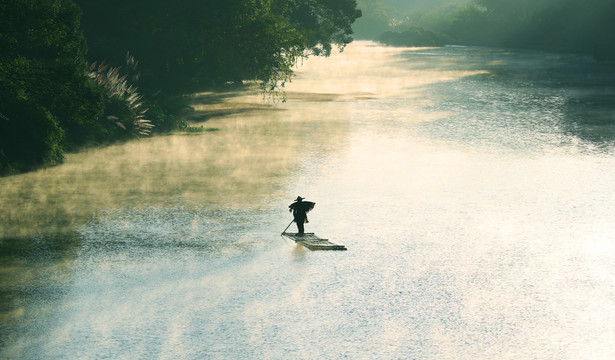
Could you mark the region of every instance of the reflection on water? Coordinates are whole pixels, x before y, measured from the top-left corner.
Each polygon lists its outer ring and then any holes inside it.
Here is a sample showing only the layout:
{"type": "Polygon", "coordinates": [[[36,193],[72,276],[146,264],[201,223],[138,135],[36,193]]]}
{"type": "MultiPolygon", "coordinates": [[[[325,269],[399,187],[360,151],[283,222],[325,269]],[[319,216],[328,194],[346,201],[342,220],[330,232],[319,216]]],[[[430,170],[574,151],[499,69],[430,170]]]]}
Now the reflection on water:
{"type": "Polygon", "coordinates": [[[7,358],[397,358],[452,359],[505,358],[607,359],[615,357],[615,285],[611,282],[615,273],[615,158],[613,150],[613,71],[582,57],[473,48],[395,49],[357,42],[329,59],[309,59],[288,88],[288,102],[274,106],[247,92],[196,95],[193,119],[222,130],[194,136],[161,137],[70,155],[65,165],[34,173],[0,179],[1,272],[0,283],[0,353],[7,358]],[[285,207],[299,194],[317,203],[306,229],[348,246],[347,252],[311,252],[278,235],[291,219],[285,207]]]}

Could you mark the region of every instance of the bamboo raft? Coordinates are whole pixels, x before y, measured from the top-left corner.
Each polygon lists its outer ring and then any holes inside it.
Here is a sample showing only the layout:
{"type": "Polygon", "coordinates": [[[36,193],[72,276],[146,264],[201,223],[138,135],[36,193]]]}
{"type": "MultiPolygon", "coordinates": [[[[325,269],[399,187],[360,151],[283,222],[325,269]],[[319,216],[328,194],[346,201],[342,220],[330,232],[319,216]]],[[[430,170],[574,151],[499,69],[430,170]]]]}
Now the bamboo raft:
{"type": "Polygon", "coordinates": [[[313,233],[306,233],[302,236],[300,236],[296,233],[288,233],[284,232],[282,235],[311,250],[348,250],[344,245],[336,244],[331,242],[327,239],[320,238],[313,233]]]}

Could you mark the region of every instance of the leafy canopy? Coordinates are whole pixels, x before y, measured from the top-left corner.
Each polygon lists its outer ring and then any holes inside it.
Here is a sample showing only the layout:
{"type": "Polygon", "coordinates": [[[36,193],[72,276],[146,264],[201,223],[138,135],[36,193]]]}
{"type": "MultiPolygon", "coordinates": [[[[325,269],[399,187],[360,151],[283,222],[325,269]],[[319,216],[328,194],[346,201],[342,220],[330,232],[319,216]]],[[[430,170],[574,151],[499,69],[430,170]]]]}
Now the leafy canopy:
{"type": "Polygon", "coordinates": [[[85,74],[86,66],[85,57],[86,45],[79,27],[80,9],[68,0],[3,0],[0,5],[0,81],[0,172],[25,169],[40,164],[54,164],[61,161],[65,142],[75,141],[77,132],[95,121],[102,108],[101,95],[92,85],[85,74]]]}
{"type": "Polygon", "coordinates": [[[351,25],[360,14],[356,7],[356,0],[227,0],[223,1],[179,0],[172,2],[165,0],[136,0],[128,2],[123,0],[94,1],[78,0],[83,10],[83,28],[90,47],[89,58],[93,60],[106,59],[111,63],[120,63],[128,50],[139,60],[142,73],[140,89],[150,94],[162,91],[172,94],[191,92],[228,82],[238,82],[244,80],[260,80],[268,89],[273,89],[278,82],[288,80],[298,58],[309,55],[329,55],[333,44],[343,46],[351,41],[351,25]]]}

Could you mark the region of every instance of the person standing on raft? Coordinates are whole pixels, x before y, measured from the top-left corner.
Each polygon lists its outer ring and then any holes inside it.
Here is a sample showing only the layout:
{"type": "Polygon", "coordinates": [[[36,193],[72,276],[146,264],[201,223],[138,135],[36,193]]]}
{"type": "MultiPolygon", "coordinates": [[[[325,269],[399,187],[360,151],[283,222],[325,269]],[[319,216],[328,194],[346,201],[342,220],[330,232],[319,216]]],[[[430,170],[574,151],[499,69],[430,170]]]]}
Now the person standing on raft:
{"type": "Polygon", "coordinates": [[[304,201],[303,202],[304,198],[298,196],[294,203],[289,206],[289,212],[292,212],[294,220],[292,221],[296,222],[298,230],[298,236],[304,236],[304,224],[309,222],[307,218],[307,213],[314,208],[315,204],[314,202],[304,201]]]}

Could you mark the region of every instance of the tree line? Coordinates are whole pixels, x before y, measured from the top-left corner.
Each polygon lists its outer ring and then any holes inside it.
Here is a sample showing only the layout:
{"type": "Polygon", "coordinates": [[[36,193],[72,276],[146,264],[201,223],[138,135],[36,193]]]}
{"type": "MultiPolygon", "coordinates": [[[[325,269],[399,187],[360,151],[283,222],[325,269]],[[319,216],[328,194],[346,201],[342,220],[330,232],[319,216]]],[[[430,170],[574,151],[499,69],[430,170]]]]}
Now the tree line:
{"type": "Polygon", "coordinates": [[[81,147],[107,143],[135,136],[146,136],[152,131],[167,131],[184,125],[177,116],[178,96],[230,83],[258,81],[266,92],[274,92],[291,78],[293,67],[298,59],[309,56],[328,56],[334,45],[343,46],[351,42],[352,24],[361,15],[355,0],[174,0],[93,1],[85,0],[3,0],[0,4],[0,152],[0,173],[7,174],[60,163],[64,153],[81,147]]]}
{"type": "MultiPolygon", "coordinates": [[[[400,11],[379,12],[377,17],[365,11],[365,16],[357,25],[366,20],[371,27],[360,32],[365,37],[377,38],[386,44],[408,46],[440,45],[451,44],[508,47],[591,54],[599,60],[615,60],[615,23],[611,20],[615,11],[615,0],[473,0],[465,1],[449,2],[437,8],[398,15],[400,11]]],[[[360,7],[364,2],[368,8],[385,9],[388,2],[379,0],[360,0],[360,7]]]]}

